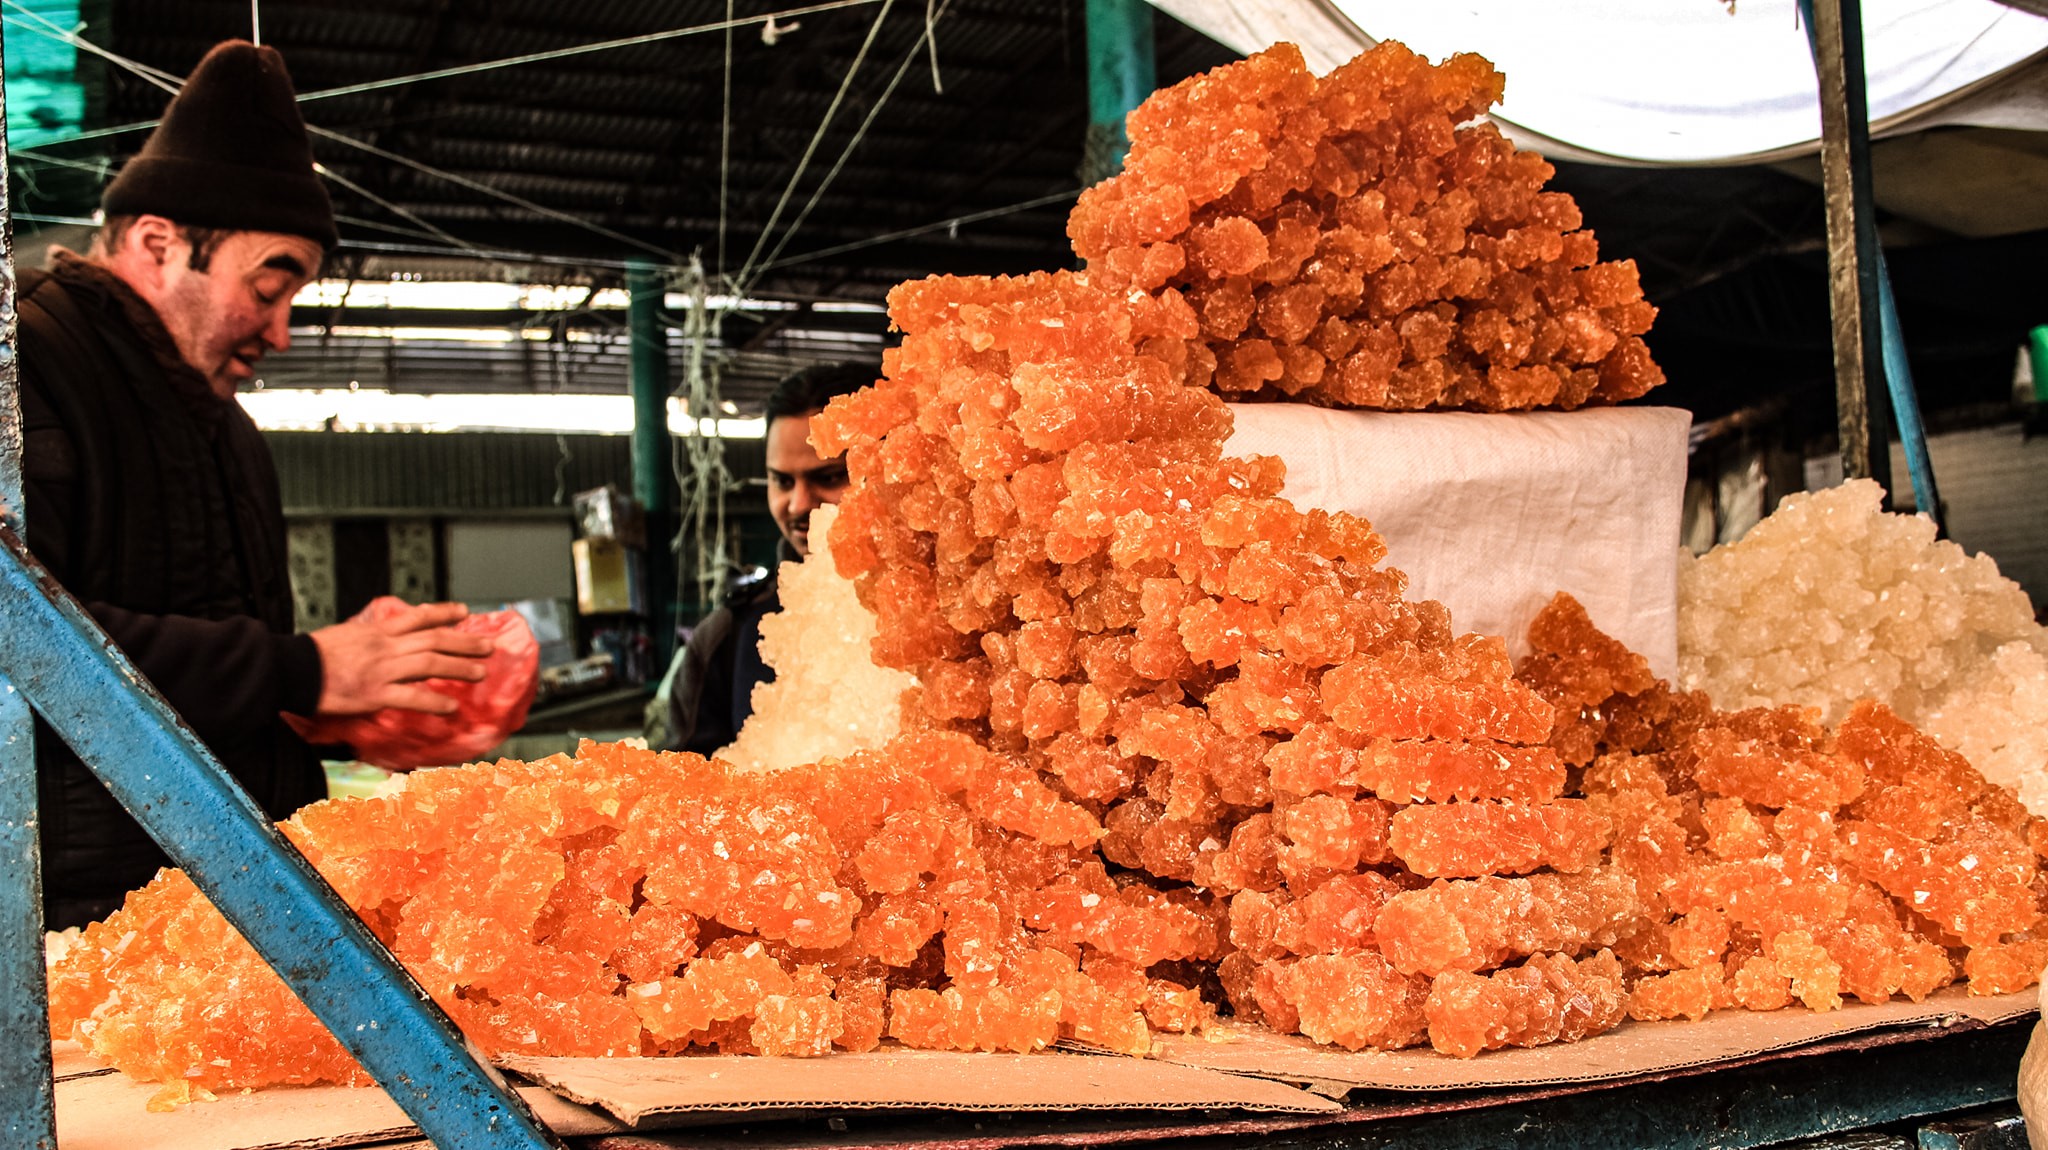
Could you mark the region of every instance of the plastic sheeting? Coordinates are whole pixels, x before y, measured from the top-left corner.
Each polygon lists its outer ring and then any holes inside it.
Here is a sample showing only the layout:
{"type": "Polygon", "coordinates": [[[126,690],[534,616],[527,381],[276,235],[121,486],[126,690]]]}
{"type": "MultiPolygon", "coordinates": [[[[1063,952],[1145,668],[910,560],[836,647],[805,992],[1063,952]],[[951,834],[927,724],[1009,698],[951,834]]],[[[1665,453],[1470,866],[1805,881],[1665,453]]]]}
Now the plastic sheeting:
{"type": "MultiPolygon", "coordinates": [[[[1491,58],[1507,76],[1507,95],[1494,116],[1511,137],[1554,158],[1637,165],[1769,162],[1817,152],[1820,122],[1814,69],[1794,0],[1741,0],[1732,13],[1717,0],[1368,0],[1152,0],[1159,8],[1239,51],[1252,52],[1284,40],[1300,44],[1312,68],[1322,73],[1381,39],[1396,39],[1433,58],[1470,50],[1491,58]]],[[[2048,130],[2048,18],[1986,0],[1864,0],[1866,66],[1873,133],[1882,137],[1943,125],[2048,130]]]]}

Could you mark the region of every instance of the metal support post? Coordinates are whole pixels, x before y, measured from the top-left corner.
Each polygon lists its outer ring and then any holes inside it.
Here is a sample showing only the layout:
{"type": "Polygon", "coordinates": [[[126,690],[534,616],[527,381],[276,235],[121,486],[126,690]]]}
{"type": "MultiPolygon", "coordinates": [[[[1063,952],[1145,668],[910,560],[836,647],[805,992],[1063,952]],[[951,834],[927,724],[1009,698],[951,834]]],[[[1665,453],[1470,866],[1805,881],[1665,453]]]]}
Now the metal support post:
{"type": "Polygon", "coordinates": [[[2048,403],[2048,325],[2041,325],[2030,329],[2027,349],[2030,371],[2031,389],[2026,401],[2037,404],[2048,403]]]}
{"type": "MultiPolygon", "coordinates": [[[[48,1150],[56,1144],[44,958],[37,781],[33,744],[33,716],[27,699],[5,675],[0,673],[0,1034],[8,1037],[0,1046],[0,1147],[10,1150],[48,1150]]],[[[16,341],[16,293],[9,202],[0,193],[0,527],[19,533],[25,531],[16,341]]],[[[4,133],[0,133],[0,190],[7,186],[8,154],[4,133]]],[[[0,119],[5,111],[4,66],[0,66],[0,119]]]]}
{"type": "MultiPolygon", "coordinates": [[[[495,1072],[474,1059],[459,1031],[306,860],[291,846],[76,601],[34,561],[13,529],[0,526],[0,668],[37,710],[343,1045],[442,1150],[492,1150],[503,1147],[560,1150],[560,1144],[495,1072]]],[[[28,1046],[11,1032],[5,1047],[28,1046]]]]}
{"type": "Polygon", "coordinates": [[[675,486],[668,404],[671,391],[666,324],[661,314],[666,287],[660,268],[636,261],[627,270],[630,381],[635,419],[631,449],[634,494],[646,518],[646,601],[654,648],[654,668],[667,668],[673,654],[677,622],[673,511],[675,486]]]}
{"type": "Polygon", "coordinates": [[[1839,424],[1845,477],[1873,477],[1889,490],[1891,485],[1887,412],[1896,412],[1918,511],[1940,522],[1940,502],[1896,307],[1877,234],[1871,175],[1860,0],[1800,0],[1818,73],[1822,119],[1821,154],[1827,213],[1839,424]],[[1865,382],[1874,374],[1885,387],[1871,390],[1865,382]]]}
{"type": "Polygon", "coordinates": [[[1086,11],[1090,120],[1081,176],[1084,185],[1091,185],[1120,172],[1129,143],[1124,124],[1126,115],[1150,95],[1156,86],[1155,50],[1151,7],[1143,0],[1087,0],[1086,11]]]}

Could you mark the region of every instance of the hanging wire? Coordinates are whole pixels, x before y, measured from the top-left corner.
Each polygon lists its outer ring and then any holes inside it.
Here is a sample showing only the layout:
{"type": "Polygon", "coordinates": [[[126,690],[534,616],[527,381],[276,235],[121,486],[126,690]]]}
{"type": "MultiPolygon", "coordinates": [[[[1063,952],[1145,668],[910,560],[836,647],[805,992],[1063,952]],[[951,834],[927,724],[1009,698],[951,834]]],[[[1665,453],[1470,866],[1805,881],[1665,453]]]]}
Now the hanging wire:
{"type": "Polygon", "coordinates": [[[711,354],[714,345],[722,346],[722,314],[710,308],[710,283],[699,256],[694,254],[672,283],[687,299],[683,330],[685,355],[683,382],[674,394],[681,398],[687,434],[671,438],[671,466],[678,489],[679,512],[676,532],[668,544],[677,556],[675,598],[680,603],[694,582],[694,602],[713,607],[722,601],[727,587],[726,573],[733,560],[728,544],[725,496],[739,487],[726,465],[723,438],[703,433],[704,421],[710,419],[714,429],[723,412],[720,358],[711,354]],[[692,553],[687,570],[680,557],[686,545],[692,553]]]}
{"type": "Polygon", "coordinates": [[[26,149],[10,152],[10,159],[17,161],[31,161],[58,167],[89,172],[102,179],[112,172],[111,156],[94,157],[90,160],[79,160],[47,155],[26,149]]]}
{"type": "MultiPolygon", "coordinates": [[[[461,175],[443,170],[340,133],[308,124],[307,131],[312,135],[363,151],[422,173],[492,197],[526,210],[665,257],[673,264],[682,260],[677,253],[573,215],[553,209],[461,175]]],[[[21,26],[100,56],[173,94],[179,91],[183,80],[176,75],[107,50],[23,8],[17,0],[0,0],[0,4],[26,12],[45,28],[21,26]]]]}
{"type": "MultiPolygon", "coordinates": [[[[183,79],[161,69],[123,57],[85,39],[74,31],[60,25],[16,0],[0,0],[0,5],[13,10],[33,23],[26,23],[20,19],[8,19],[4,22],[37,34],[56,39],[73,47],[101,57],[126,69],[168,92],[175,93],[183,79]]],[[[63,143],[83,136],[50,143],[63,143]]]]}
{"type": "Polygon", "coordinates": [[[824,136],[834,119],[865,59],[894,1],[882,0],[883,5],[833,98],[768,219],[756,239],[755,245],[735,279],[740,283],[749,282],[760,255],[824,136]]]}
{"type": "Polygon", "coordinates": [[[924,33],[909,49],[879,96],[873,101],[861,123],[847,143],[830,169],[815,187],[804,206],[760,264],[755,265],[754,278],[742,284],[742,292],[770,268],[792,238],[796,235],[866,135],[871,126],[927,43],[932,43],[937,19],[942,17],[952,1],[945,0],[934,13],[929,7],[924,33]]]}
{"type": "MultiPolygon", "coordinates": [[[[712,31],[727,30],[765,22],[882,2],[886,0],[829,0],[823,3],[761,15],[738,17],[729,15],[727,20],[461,66],[297,94],[297,100],[302,103],[400,86],[663,41],[712,31]]],[[[51,143],[67,143],[151,130],[160,124],[160,119],[149,119],[80,132],[51,143]]],[[[63,33],[66,42],[127,66],[134,62],[125,62],[82,39],[70,40],[71,34],[15,0],[0,0],[5,6],[63,33]]],[[[31,28],[19,20],[6,18],[5,22],[51,35],[46,28],[31,28]]]]}
{"type": "MultiPolygon", "coordinates": [[[[427,232],[382,221],[338,213],[335,217],[338,223],[420,239],[437,238],[427,232]]],[[[471,252],[463,249],[447,248],[445,253],[451,256],[472,255],[479,260],[489,260],[493,255],[478,248],[471,252]]],[[[337,250],[345,250],[350,246],[344,243],[337,246],[337,250]]]]}
{"type": "Polygon", "coordinates": [[[313,166],[317,173],[364,198],[417,225],[427,234],[467,251],[482,251],[479,247],[442,229],[402,206],[386,199],[317,162],[313,166]]]}
{"type": "Polygon", "coordinates": [[[401,85],[444,79],[516,66],[641,45],[700,34],[876,3],[888,4],[888,0],[829,0],[821,3],[760,15],[734,17],[729,6],[726,20],[490,61],[365,82],[301,94],[298,98],[301,103],[341,96],[358,94],[401,85]]]}
{"type": "Polygon", "coordinates": [[[1075,199],[1083,189],[1074,188],[1009,205],[953,217],[928,224],[804,253],[763,265],[763,270],[788,267],[939,231],[956,231],[960,226],[1014,214],[1075,199]]]}
{"type": "Polygon", "coordinates": [[[531,212],[575,226],[624,244],[662,256],[672,264],[680,263],[683,258],[679,254],[580,217],[548,207],[473,179],[429,165],[335,131],[307,125],[309,133],[407,167],[426,175],[487,195],[531,212]]]}
{"type": "MultiPolygon", "coordinates": [[[[755,261],[866,55],[893,0],[841,0],[751,17],[734,17],[728,0],[728,20],[702,25],[305,94],[300,99],[321,98],[629,46],[715,30],[727,32],[724,126],[721,153],[720,267],[722,272],[727,218],[730,122],[731,32],[750,24],[878,2],[884,5],[833,102],[757,243],[739,280],[753,279],[766,270],[788,267],[1053,204],[1079,195],[1076,189],[782,258],[755,261]]],[[[685,262],[678,253],[336,132],[307,125],[311,133],[530,211],[666,258],[673,267],[685,262]]],[[[467,257],[496,262],[624,269],[625,261],[584,258],[573,259],[478,247],[453,236],[390,204],[377,200],[455,245],[450,248],[346,240],[342,248],[371,252],[467,257]]],[[[114,53],[57,24],[15,0],[0,0],[0,6],[20,13],[26,20],[7,17],[3,21],[103,58],[174,94],[183,80],[173,73],[114,53]]],[[[54,144],[155,128],[159,119],[81,133],[54,144]]],[[[945,8],[932,9],[928,0],[926,30],[922,43],[930,52],[937,85],[935,27],[945,8]]],[[[23,150],[15,155],[61,166],[86,167],[104,174],[106,168],[23,150]]],[[[89,224],[97,221],[84,218],[19,214],[15,218],[28,222],[89,224]]],[[[773,250],[779,254],[818,198],[814,193],[791,230],[773,250]]],[[[873,108],[849,145],[857,144],[874,116],[873,108]]]]}
{"type": "Polygon", "coordinates": [[[250,0],[251,43],[258,46],[262,45],[261,32],[259,0],[250,0]]]}

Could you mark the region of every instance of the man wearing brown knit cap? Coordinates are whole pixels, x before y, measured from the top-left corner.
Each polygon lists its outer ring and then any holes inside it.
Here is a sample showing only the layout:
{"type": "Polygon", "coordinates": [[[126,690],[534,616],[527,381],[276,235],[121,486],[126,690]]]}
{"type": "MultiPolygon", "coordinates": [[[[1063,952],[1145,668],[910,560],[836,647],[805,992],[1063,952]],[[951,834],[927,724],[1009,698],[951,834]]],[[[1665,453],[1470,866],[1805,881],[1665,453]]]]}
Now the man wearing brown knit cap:
{"type": "MultiPolygon", "coordinates": [[[[289,76],[276,50],[233,41],[217,46],[196,68],[149,140],[103,194],[104,223],[86,257],[59,251],[51,268],[21,274],[19,332],[28,546],[115,640],[265,811],[278,818],[326,795],[319,759],[279,715],[356,714],[391,706],[446,713],[453,701],[418,684],[426,677],[480,679],[490,640],[456,631],[461,604],[429,604],[380,623],[359,619],[295,636],[279,485],[266,444],[234,396],[266,353],[289,347],[289,305],[338,239],[330,203],[317,175],[289,76]]],[[[167,862],[163,854],[48,727],[36,736],[47,923],[53,930],[102,918],[167,862]]]]}

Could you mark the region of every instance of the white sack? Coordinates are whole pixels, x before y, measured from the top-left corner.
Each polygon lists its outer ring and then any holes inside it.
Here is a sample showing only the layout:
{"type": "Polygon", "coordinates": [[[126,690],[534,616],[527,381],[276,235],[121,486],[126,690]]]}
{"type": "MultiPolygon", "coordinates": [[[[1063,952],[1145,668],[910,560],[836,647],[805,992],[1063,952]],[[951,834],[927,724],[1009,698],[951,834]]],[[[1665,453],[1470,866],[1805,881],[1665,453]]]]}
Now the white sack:
{"type": "Polygon", "coordinates": [[[1639,407],[1499,414],[1338,411],[1297,404],[1236,404],[1236,431],[1224,447],[1228,455],[1279,455],[1289,466],[1285,496],[1300,506],[1352,512],[1369,520],[1388,542],[1388,563],[1410,576],[1409,598],[1442,600],[1459,630],[1504,636],[1515,658],[1527,654],[1527,625],[1558,590],[1568,591],[1585,606],[1594,624],[1646,657],[1659,677],[1676,678],[1677,561],[1690,414],[1677,408],[1639,407]]]}

